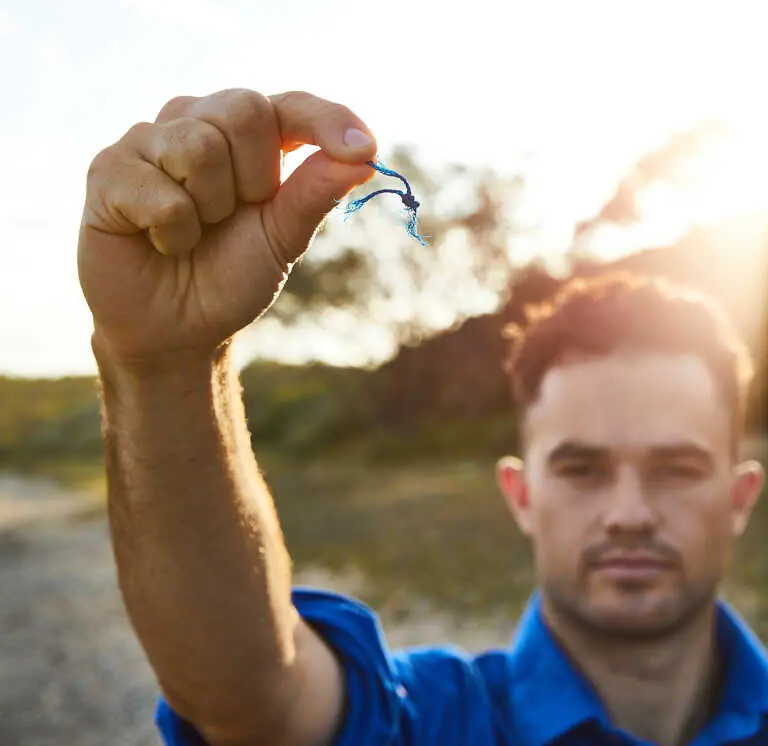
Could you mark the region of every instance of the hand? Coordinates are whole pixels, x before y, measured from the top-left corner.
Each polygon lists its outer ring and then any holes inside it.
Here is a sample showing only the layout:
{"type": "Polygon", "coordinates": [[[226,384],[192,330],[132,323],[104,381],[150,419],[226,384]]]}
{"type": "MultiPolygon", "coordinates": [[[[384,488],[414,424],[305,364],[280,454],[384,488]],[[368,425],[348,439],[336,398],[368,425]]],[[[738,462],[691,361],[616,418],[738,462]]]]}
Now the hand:
{"type": "Polygon", "coordinates": [[[306,250],[321,220],[342,196],[374,175],[365,162],[375,157],[377,143],[365,125],[347,108],[299,91],[267,97],[249,90],[226,90],[203,98],[181,97],[166,103],[154,124],[138,123],[123,138],[97,155],[89,168],[86,199],[79,240],[78,263],[81,286],[94,318],[95,335],[121,361],[143,363],[211,353],[266,310],[278,295],[294,262],[306,250]],[[281,154],[304,144],[316,144],[322,149],[311,156],[280,185],[281,154]]]}

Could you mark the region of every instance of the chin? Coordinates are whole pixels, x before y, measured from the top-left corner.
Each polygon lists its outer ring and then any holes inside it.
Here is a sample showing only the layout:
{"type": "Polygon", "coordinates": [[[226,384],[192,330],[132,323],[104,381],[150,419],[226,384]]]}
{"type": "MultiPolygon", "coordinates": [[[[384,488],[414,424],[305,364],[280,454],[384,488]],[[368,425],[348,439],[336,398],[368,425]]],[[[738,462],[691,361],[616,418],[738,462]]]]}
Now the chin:
{"type": "Polygon", "coordinates": [[[656,578],[650,582],[618,582],[593,576],[584,582],[567,582],[563,577],[540,585],[551,611],[564,622],[579,627],[588,632],[610,637],[650,638],[668,636],[688,627],[711,609],[716,598],[719,580],[714,577],[703,578],[692,582],[670,576],[656,578]]]}
{"type": "Polygon", "coordinates": [[[598,606],[587,609],[584,617],[589,626],[605,634],[640,637],[656,636],[669,633],[679,627],[680,616],[675,614],[661,613],[659,609],[644,609],[620,607],[610,607],[598,606]]]}
{"type": "Polygon", "coordinates": [[[638,637],[653,637],[671,634],[685,626],[698,615],[704,606],[699,598],[694,602],[682,594],[658,589],[617,589],[587,599],[580,610],[585,622],[593,628],[598,629],[604,634],[638,637]]]}

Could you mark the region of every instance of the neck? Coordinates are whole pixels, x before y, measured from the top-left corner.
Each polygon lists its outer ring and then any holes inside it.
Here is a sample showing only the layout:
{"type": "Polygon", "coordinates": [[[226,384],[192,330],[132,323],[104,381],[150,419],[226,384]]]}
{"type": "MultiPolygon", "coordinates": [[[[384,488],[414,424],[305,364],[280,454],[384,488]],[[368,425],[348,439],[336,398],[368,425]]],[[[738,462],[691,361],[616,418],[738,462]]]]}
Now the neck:
{"type": "Polygon", "coordinates": [[[553,611],[545,601],[544,612],[547,623],[567,652],[597,692],[613,724],[636,737],[664,746],[678,746],[691,740],[705,724],[714,708],[719,691],[720,665],[715,636],[715,610],[712,604],[685,628],[662,638],[643,640],[623,638],[611,639],[597,631],[575,626],[553,611]]]}

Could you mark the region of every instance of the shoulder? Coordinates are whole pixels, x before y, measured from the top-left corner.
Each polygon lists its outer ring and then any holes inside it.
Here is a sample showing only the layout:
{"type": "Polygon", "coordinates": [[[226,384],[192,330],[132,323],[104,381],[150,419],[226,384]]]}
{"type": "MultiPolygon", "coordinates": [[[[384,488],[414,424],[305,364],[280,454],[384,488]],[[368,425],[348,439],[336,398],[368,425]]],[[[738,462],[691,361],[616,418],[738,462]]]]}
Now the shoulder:
{"type": "Polygon", "coordinates": [[[476,691],[496,695],[496,689],[508,687],[511,675],[508,650],[491,650],[476,654],[472,654],[458,647],[452,646],[426,646],[398,649],[393,652],[392,657],[395,668],[402,680],[421,684],[427,682],[436,692],[449,691],[456,695],[476,691]]]}
{"type": "Polygon", "coordinates": [[[329,644],[342,647],[350,652],[373,657],[374,661],[403,683],[409,682],[416,685],[428,683],[436,693],[448,688],[454,690],[458,684],[470,687],[488,686],[494,688],[508,683],[511,672],[509,651],[501,649],[472,654],[457,646],[450,645],[405,647],[393,650],[389,649],[378,615],[366,605],[355,598],[313,588],[294,588],[293,601],[302,618],[320,632],[329,644]]]}

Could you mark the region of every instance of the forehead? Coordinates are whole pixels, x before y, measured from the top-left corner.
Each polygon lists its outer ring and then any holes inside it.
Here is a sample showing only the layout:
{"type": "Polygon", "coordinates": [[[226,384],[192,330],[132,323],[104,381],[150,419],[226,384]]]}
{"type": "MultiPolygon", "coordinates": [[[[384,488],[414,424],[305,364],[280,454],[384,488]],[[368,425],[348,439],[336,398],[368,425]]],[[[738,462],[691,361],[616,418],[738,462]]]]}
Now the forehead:
{"type": "Polygon", "coordinates": [[[573,355],[548,371],[542,381],[539,397],[528,410],[526,433],[529,450],[550,450],[564,440],[574,440],[611,448],[638,451],[664,444],[692,443],[709,450],[729,449],[730,421],[728,408],[718,389],[714,376],[703,361],[696,357],[627,350],[600,356],[573,355]]]}

